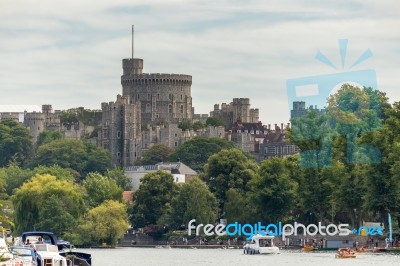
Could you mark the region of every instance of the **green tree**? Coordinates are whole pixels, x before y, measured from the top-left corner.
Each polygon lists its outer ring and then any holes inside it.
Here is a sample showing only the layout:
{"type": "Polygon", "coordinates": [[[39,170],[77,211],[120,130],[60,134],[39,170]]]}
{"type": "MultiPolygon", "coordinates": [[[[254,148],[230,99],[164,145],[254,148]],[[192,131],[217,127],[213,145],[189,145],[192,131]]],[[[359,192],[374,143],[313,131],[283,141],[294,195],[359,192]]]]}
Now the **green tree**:
{"type": "Polygon", "coordinates": [[[72,128],[71,127],[78,124],[79,123],[78,114],[76,109],[71,109],[64,111],[59,115],[61,124],[67,128],[68,130],[72,128]]]}
{"type": "Polygon", "coordinates": [[[12,197],[14,212],[15,231],[18,233],[33,229],[46,221],[47,224],[55,221],[46,216],[42,217],[40,211],[48,200],[53,197],[58,198],[63,205],[63,211],[57,214],[61,216],[68,212],[75,219],[79,219],[84,211],[84,194],[81,187],[67,180],[59,180],[55,177],[47,174],[43,175],[37,175],[17,189],[12,197]]]}
{"type": "Polygon", "coordinates": [[[249,159],[243,151],[238,149],[231,149],[227,150],[222,150],[209,158],[204,168],[204,174],[202,174],[202,178],[207,184],[215,195],[219,202],[219,208],[223,209],[226,198],[226,192],[231,188],[237,189],[239,192],[244,193],[248,191],[247,184],[249,181],[257,176],[258,168],[257,164],[253,160],[249,159]]]}
{"type": "Polygon", "coordinates": [[[194,130],[196,131],[205,127],[205,125],[199,121],[197,121],[193,123],[193,130],[194,130]]]}
{"type": "Polygon", "coordinates": [[[38,230],[49,231],[54,233],[59,236],[63,236],[65,233],[73,231],[77,225],[77,219],[72,214],[68,212],[68,206],[65,206],[65,202],[56,195],[51,195],[43,204],[39,209],[39,213],[40,221],[36,224],[35,229],[38,230]]]}
{"type": "Polygon", "coordinates": [[[5,188],[6,188],[6,192],[10,197],[13,193],[14,189],[15,189],[19,187],[26,181],[31,178],[33,174],[32,170],[28,169],[24,169],[22,168],[14,162],[12,162],[6,167],[4,167],[0,169],[0,180],[4,180],[5,188]]]}
{"type": "Polygon", "coordinates": [[[115,180],[97,173],[89,173],[83,183],[83,185],[87,193],[87,202],[89,207],[94,207],[98,206],[105,201],[108,200],[122,201],[122,190],[117,184],[115,180]]]}
{"type": "Polygon", "coordinates": [[[32,171],[32,176],[36,175],[40,175],[47,174],[54,176],[59,180],[67,180],[72,182],[76,180],[79,176],[79,173],[72,169],[68,168],[63,168],[58,165],[52,165],[50,166],[41,166],[35,167],[32,171]]]}
{"type": "Polygon", "coordinates": [[[140,161],[140,164],[145,165],[150,165],[165,161],[166,161],[168,157],[171,153],[172,149],[162,144],[155,144],[149,149],[144,152],[140,161]]]}
{"type": "Polygon", "coordinates": [[[400,146],[400,138],[398,133],[400,130],[400,103],[397,102],[393,104],[393,108],[387,109],[385,115],[386,119],[382,129],[378,132],[372,132],[363,137],[370,143],[381,150],[381,159],[379,164],[368,165],[366,176],[366,193],[364,199],[364,206],[366,211],[369,211],[377,215],[376,218],[387,226],[387,217],[389,212],[394,216],[400,217],[400,190],[399,186],[400,182],[400,154],[399,150],[400,146]]]}
{"type": "Polygon", "coordinates": [[[236,189],[231,188],[226,191],[226,199],[224,207],[225,218],[227,219],[228,223],[232,223],[237,222],[243,224],[251,222],[258,219],[254,216],[259,215],[254,212],[254,208],[249,201],[248,197],[243,193],[236,189]]]}
{"type": "Polygon", "coordinates": [[[223,149],[230,149],[235,147],[235,143],[224,139],[217,138],[213,138],[195,137],[175,149],[169,157],[169,161],[175,161],[179,160],[186,164],[194,170],[199,171],[203,170],[203,168],[209,157],[214,154],[217,153],[223,149]]]}
{"type": "Polygon", "coordinates": [[[140,186],[134,195],[135,199],[132,209],[131,220],[133,227],[137,228],[141,228],[147,225],[156,224],[159,218],[163,215],[165,211],[164,209],[169,205],[176,190],[176,185],[174,182],[172,175],[164,171],[158,171],[156,172],[147,174],[142,178],[140,186]]]}
{"type": "Polygon", "coordinates": [[[97,147],[91,143],[89,142],[84,142],[84,144],[86,152],[86,157],[87,159],[86,164],[83,170],[83,175],[86,175],[87,173],[94,172],[98,172],[102,174],[104,174],[107,170],[111,168],[111,155],[109,151],[103,148],[97,147]]]}
{"type": "Polygon", "coordinates": [[[210,191],[206,184],[198,178],[196,177],[191,179],[190,179],[188,183],[183,184],[177,195],[173,198],[171,206],[172,206],[171,217],[172,222],[177,229],[182,225],[187,225],[188,222],[193,219],[196,219],[197,224],[205,224],[214,223],[216,218],[217,210],[217,201],[214,195],[210,191]]]}
{"type": "Polygon", "coordinates": [[[58,165],[63,168],[70,168],[78,172],[81,176],[85,176],[88,172],[95,172],[104,173],[111,165],[111,157],[109,152],[101,148],[96,147],[90,143],[83,143],[82,141],[70,139],[59,139],[43,145],[38,148],[36,156],[33,159],[33,166],[43,165],[47,166],[58,165]]]}
{"type": "Polygon", "coordinates": [[[183,131],[192,129],[193,127],[193,125],[191,121],[186,119],[185,120],[180,123],[179,122],[178,128],[182,129],[183,131]]]}
{"type": "Polygon", "coordinates": [[[28,130],[20,124],[15,121],[11,120],[2,120],[0,123],[0,167],[8,164],[11,159],[18,163],[25,163],[25,161],[31,157],[33,150],[33,146],[32,142],[31,137],[28,130]]]}
{"type": "Polygon", "coordinates": [[[129,178],[125,175],[125,172],[123,168],[117,167],[115,168],[110,169],[112,170],[107,170],[107,173],[106,171],[105,176],[109,177],[111,179],[115,180],[115,181],[120,188],[124,190],[130,190],[131,188],[131,182],[129,178]]]}
{"type": "Polygon", "coordinates": [[[78,228],[80,235],[74,235],[72,239],[78,239],[77,242],[81,244],[93,244],[98,245],[104,242],[112,246],[116,245],[118,239],[122,237],[128,228],[128,227],[126,206],[118,201],[107,200],[97,207],[90,210],[86,219],[80,224],[78,228]]]}
{"type": "Polygon", "coordinates": [[[273,223],[277,222],[280,220],[287,220],[288,215],[295,205],[295,195],[297,187],[297,183],[292,180],[284,158],[271,158],[273,159],[263,161],[259,170],[259,174],[248,183],[251,190],[248,194],[251,200],[252,206],[255,208],[258,215],[262,221],[267,221],[273,223]]]}
{"type": "Polygon", "coordinates": [[[54,140],[57,140],[63,138],[63,136],[61,132],[59,131],[53,131],[45,130],[39,134],[36,144],[38,146],[48,143],[54,140]]]}
{"type": "Polygon", "coordinates": [[[206,121],[206,125],[209,126],[225,126],[223,127],[227,126],[225,124],[220,118],[216,117],[208,117],[206,121]]]}

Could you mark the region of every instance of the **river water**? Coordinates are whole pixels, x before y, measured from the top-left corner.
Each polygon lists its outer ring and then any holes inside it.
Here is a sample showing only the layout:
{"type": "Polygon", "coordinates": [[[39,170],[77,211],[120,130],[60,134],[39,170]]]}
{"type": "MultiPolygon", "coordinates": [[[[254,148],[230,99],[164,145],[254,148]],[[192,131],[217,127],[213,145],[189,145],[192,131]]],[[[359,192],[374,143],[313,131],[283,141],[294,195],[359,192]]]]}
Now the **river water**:
{"type": "Polygon", "coordinates": [[[355,266],[367,266],[371,265],[378,266],[384,266],[399,265],[400,261],[400,255],[395,255],[380,253],[366,253],[357,255],[357,259],[335,259],[335,252],[309,252],[309,253],[282,250],[281,254],[267,255],[243,255],[243,250],[239,249],[182,249],[150,248],[117,248],[115,249],[85,249],[81,251],[93,254],[92,255],[93,266],[182,266],[230,266],[234,265],[247,266],[257,265],[296,266],[355,266]]]}

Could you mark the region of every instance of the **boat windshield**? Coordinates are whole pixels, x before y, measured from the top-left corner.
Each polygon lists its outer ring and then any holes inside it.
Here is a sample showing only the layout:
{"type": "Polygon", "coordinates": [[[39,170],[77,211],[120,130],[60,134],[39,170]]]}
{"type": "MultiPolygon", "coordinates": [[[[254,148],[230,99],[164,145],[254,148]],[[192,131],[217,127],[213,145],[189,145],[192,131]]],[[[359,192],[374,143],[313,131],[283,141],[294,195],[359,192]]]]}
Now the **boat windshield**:
{"type": "Polygon", "coordinates": [[[271,239],[262,239],[258,240],[260,241],[260,247],[270,247],[272,246],[271,239]]]}
{"type": "Polygon", "coordinates": [[[58,252],[58,247],[53,245],[45,244],[37,244],[35,245],[36,251],[40,252],[38,251],[43,251],[58,252]]]}
{"type": "Polygon", "coordinates": [[[28,249],[22,249],[24,248],[17,249],[19,248],[15,249],[16,248],[12,249],[12,252],[15,254],[19,256],[32,256],[32,250],[28,249]]]}

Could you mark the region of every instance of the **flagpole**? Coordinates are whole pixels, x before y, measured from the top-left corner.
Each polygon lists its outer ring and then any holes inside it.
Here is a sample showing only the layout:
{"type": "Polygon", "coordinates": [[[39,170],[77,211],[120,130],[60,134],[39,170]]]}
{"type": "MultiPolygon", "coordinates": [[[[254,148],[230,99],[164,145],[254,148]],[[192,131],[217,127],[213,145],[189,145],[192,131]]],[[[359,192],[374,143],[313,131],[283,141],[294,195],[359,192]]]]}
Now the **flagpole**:
{"type": "Polygon", "coordinates": [[[135,27],[136,26],[132,25],[132,60],[133,58],[133,36],[135,32],[135,27]]]}

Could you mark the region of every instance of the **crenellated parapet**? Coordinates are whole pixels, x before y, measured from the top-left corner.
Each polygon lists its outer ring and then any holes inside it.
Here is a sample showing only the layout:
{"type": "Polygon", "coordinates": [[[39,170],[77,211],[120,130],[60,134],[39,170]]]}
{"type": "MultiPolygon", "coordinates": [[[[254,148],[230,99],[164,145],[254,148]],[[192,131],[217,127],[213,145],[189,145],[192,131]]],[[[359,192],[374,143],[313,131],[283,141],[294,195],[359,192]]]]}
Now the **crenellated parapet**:
{"type": "Polygon", "coordinates": [[[192,86],[192,76],[183,74],[175,74],[153,73],[142,73],[144,74],[132,75],[123,75],[121,78],[121,83],[123,86],[138,85],[187,85],[192,86]]]}

